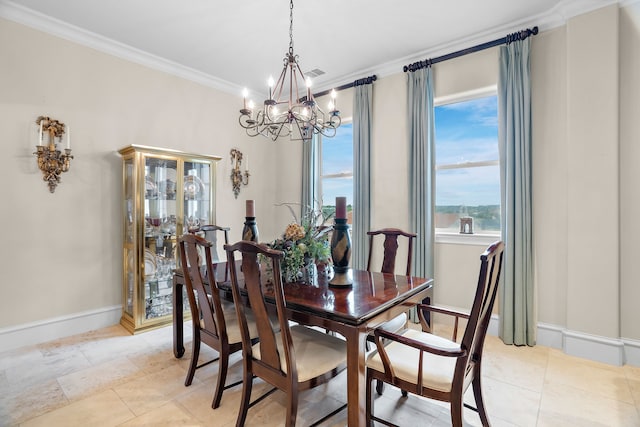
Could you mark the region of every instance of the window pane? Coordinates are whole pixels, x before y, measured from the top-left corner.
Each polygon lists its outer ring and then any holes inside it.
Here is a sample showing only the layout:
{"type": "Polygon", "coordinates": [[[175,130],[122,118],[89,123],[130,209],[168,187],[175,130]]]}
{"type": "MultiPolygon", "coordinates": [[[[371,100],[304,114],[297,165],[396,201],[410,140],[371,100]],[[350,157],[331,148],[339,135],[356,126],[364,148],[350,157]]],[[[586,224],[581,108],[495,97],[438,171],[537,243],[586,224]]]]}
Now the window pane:
{"type": "Polygon", "coordinates": [[[457,164],[467,162],[494,160],[499,160],[497,140],[497,96],[493,96],[439,106],[435,108],[436,136],[436,164],[457,164]]]}
{"type": "Polygon", "coordinates": [[[436,198],[436,228],[454,231],[459,231],[459,217],[473,217],[473,231],[500,231],[500,203],[499,166],[488,166],[483,167],[465,168],[437,171],[436,176],[437,187],[436,198]]]}
{"type": "Polygon", "coordinates": [[[493,161],[497,162],[499,158],[497,137],[497,96],[491,96],[435,107],[436,145],[436,228],[454,232],[460,231],[460,217],[473,217],[473,232],[494,231],[500,231],[500,186],[499,165],[479,166],[465,166],[469,162],[482,162],[493,161]],[[445,165],[457,167],[445,169],[437,169],[445,165]]]}
{"type": "Polygon", "coordinates": [[[352,214],[353,192],[353,132],[352,123],[343,123],[337,130],[335,138],[321,138],[322,173],[320,179],[321,194],[320,194],[323,206],[323,210],[327,213],[335,213],[335,201],[338,196],[347,197],[347,210],[348,222],[351,223],[352,214]],[[339,177],[333,176],[338,174],[343,174],[339,177]]]}
{"type": "Polygon", "coordinates": [[[326,175],[342,173],[353,173],[353,138],[352,123],[347,123],[340,126],[337,130],[335,137],[331,138],[322,138],[322,175],[326,175]]]}

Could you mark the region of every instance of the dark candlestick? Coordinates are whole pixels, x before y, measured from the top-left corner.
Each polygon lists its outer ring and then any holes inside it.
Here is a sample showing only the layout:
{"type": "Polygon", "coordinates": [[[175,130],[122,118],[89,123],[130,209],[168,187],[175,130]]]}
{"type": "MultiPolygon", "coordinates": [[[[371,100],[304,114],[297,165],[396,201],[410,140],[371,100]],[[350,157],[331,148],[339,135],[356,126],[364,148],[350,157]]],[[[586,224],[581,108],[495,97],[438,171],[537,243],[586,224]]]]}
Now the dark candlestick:
{"type": "Polygon", "coordinates": [[[351,286],[353,283],[351,268],[349,266],[351,251],[351,241],[349,229],[346,218],[336,218],[332,236],[331,247],[331,254],[333,261],[335,275],[328,284],[331,286],[351,286]]]}
{"type": "Polygon", "coordinates": [[[242,240],[246,240],[255,242],[259,244],[259,234],[257,225],[255,217],[246,217],[242,234],[242,240]]]}

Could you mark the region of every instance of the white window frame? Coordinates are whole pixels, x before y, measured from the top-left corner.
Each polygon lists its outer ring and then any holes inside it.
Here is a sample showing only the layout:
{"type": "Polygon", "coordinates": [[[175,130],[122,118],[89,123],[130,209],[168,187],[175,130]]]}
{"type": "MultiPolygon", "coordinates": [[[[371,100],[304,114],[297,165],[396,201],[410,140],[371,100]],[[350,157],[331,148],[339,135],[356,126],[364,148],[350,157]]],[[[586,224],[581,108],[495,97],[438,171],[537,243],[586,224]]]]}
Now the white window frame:
{"type": "MultiPolygon", "coordinates": [[[[454,244],[477,245],[485,246],[490,244],[501,237],[500,231],[494,232],[486,232],[470,234],[462,234],[443,229],[435,228],[435,243],[454,244]]],[[[439,106],[466,101],[497,94],[497,85],[493,85],[487,87],[446,96],[438,97],[434,98],[434,108],[439,106]]],[[[455,164],[448,164],[435,167],[436,171],[441,170],[500,165],[499,160],[470,162],[463,162],[455,164]]]]}

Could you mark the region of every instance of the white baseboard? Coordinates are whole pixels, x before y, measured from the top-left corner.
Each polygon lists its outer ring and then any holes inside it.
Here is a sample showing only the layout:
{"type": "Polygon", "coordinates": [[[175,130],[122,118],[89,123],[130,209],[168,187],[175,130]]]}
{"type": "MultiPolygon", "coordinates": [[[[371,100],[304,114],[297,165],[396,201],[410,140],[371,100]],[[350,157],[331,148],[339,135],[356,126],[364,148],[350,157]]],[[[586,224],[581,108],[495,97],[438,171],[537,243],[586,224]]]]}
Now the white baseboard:
{"type": "Polygon", "coordinates": [[[623,338],[622,341],[624,345],[625,351],[625,364],[640,367],[640,341],[623,338]]]}
{"type": "MultiPolygon", "coordinates": [[[[6,351],[25,346],[37,344],[118,324],[121,318],[122,308],[118,305],[54,318],[7,328],[0,329],[0,352],[6,351]]],[[[570,355],[618,366],[625,364],[640,367],[640,341],[625,338],[615,339],[597,336],[569,330],[557,325],[539,323],[537,331],[537,344],[558,349],[570,355]]],[[[494,314],[491,318],[487,334],[494,336],[499,336],[499,316],[494,314]]]]}
{"type": "MultiPolygon", "coordinates": [[[[537,332],[537,344],[561,350],[566,354],[617,366],[627,365],[640,367],[640,341],[624,338],[616,339],[592,335],[568,330],[557,325],[538,323],[537,332]]],[[[499,316],[494,314],[491,318],[487,334],[494,336],[499,336],[499,316]]]]}
{"type": "Polygon", "coordinates": [[[596,336],[579,332],[564,330],[563,335],[564,340],[563,351],[567,354],[583,358],[618,366],[622,366],[624,362],[625,347],[621,339],[615,339],[604,337],[596,336]]]}
{"type": "Polygon", "coordinates": [[[122,305],[117,305],[58,317],[5,328],[0,328],[0,352],[14,349],[25,346],[33,345],[65,337],[98,329],[119,323],[122,312],[122,305]]]}

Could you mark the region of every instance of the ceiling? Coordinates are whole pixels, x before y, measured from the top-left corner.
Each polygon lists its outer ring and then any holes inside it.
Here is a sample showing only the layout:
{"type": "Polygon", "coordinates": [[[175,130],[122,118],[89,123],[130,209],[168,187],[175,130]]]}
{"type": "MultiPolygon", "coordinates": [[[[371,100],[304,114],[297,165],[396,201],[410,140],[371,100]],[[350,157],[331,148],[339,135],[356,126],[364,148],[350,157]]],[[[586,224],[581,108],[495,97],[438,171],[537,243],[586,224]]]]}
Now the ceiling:
{"type": "MultiPolygon", "coordinates": [[[[279,75],[289,44],[289,4],[288,0],[45,0],[0,0],[0,16],[120,56],[231,92],[239,93],[244,86],[256,93],[265,93],[267,77],[279,75]]],[[[419,60],[434,57],[502,37],[511,32],[538,25],[541,30],[562,24],[568,17],[618,1],[615,0],[395,0],[296,0],[293,11],[293,29],[294,47],[303,72],[320,69],[326,73],[314,79],[314,91],[323,90],[374,74],[381,76],[401,71],[403,65],[419,60]]]]}

